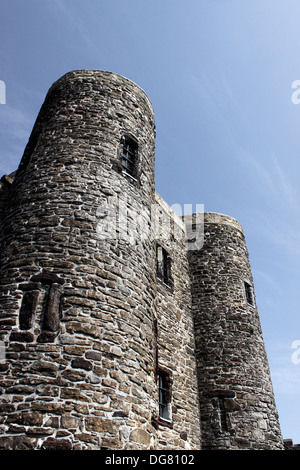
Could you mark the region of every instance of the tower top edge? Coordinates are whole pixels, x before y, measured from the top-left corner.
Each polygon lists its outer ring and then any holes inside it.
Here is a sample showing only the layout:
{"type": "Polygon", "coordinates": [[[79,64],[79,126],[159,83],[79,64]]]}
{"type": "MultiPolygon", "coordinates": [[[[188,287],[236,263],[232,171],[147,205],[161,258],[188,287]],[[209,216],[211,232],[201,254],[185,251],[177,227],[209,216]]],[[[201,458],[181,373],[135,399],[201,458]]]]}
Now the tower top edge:
{"type": "MultiPolygon", "coordinates": [[[[204,224],[216,224],[227,225],[239,230],[243,233],[244,233],[243,229],[240,223],[234,218],[225,214],[213,212],[205,212],[201,214],[198,215],[200,215],[199,221],[200,220],[204,222],[204,224]]],[[[185,224],[186,223],[190,223],[196,220],[196,217],[198,214],[191,214],[184,217],[185,224]]]]}
{"type": "Polygon", "coordinates": [[[54,88],[64,81],[71,81],[77,79],[84,79],[94,81],[98,79],[103,78],[109,79],[113,81],[126,84],[136,89],[137,92],[142,93],[148,102],[151,109],[154,115],[154,109],[150,99],[145,90],[132,80],[122,75],[110,71],[95,69],[75,69],[77,70],[72,70],[66,73],[56,80],[52,85],[50,89],[54,88]]]}
{"type": "Polygon", "coordinates": [[[182,218],[174,212],[164,199],[156,192],[155,193],[155,201],[162,210],[175,222],[180,229],[184,232],[186,231],[186,227],[184,222],[182,218]]]}

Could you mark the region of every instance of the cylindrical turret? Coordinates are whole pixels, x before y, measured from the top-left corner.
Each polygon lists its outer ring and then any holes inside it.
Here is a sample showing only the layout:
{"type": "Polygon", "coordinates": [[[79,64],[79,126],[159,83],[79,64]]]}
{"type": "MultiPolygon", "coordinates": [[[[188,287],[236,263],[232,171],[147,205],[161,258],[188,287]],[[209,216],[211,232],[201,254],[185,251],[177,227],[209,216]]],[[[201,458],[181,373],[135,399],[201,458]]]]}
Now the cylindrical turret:
{"type": "Polygon", "coordinates": [[[154,178],[154,152],[155,130],[153,109],[145,93],[131,81],[112,73],[85,70],[68,73],[52,86],[41,109],[19,168],[6,200],[2,220],[0,263],[0,288],[1,339],[6,344],[6,362],[0,365],[2,380],[0,387],[2,392],[0,444],[1,449],[72,448],[150,448],[151,436],[147,431],[156,401],[156,385],[153,373],[153,296],[155,280],[155,246],[145,232],[150,225],[151,207],[155,201],[154,178]]]}
{"type": "MultiPolygon", "coordinates": [[[[155,124],[152,106],[144,91],[128,79],[109,72],[85,70],[67,73],[51,87],[40,112],[16,174],[2,178],[0,188],[0,449],[197,449],[282,448],[282,443],[268,366],[255,299],[247,250],[242,229],[234,219],[216,214],[205,214],[205,238],[202,247],[202,230],[196,230],[196,244],[182,222],[155,192],[154,173],[155,124]]],[[[184,220],[194,229],[199,219],[192,216],[184,220]]]]}
{"type": "MultiPolygon", "coordinates": [[[[258,312],[255,299],[253,282],[243,230],[237,221],[227,216],[208,212],[204,216],[204,243],[200,250],[189,250],[188,254],[192,287],[192,307],[194,316],[197,366],[201,421],[202,443],[203,449],[282,449],[282,441],[271,381],[258,312]]],[[[185,217],[186,224],[192,225],[194,216],[185,217]]]]}

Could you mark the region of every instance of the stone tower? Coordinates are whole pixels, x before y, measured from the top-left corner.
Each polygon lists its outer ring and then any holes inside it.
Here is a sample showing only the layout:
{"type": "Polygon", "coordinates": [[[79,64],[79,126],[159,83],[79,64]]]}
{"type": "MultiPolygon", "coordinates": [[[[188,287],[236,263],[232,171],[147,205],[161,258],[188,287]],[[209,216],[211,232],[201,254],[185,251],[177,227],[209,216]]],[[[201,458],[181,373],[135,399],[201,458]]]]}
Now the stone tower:
{"type": "Polygon", "coordinates": [[[282,442],[268,364],[254,292],[253,281],[246,243],[242,228],[236,220],[228,216],[207,212],[204,216],[204,244],[200,250],[190,250],[188,254],[191,277],[192,307],[195,324],[195,338],[200,404],[202,443],[203,449],[265,449],[282,448],[282,442]]]}
{"type": "Polygon", "coordinates": [[[0,449],[192,449],[281,448],[282,444],[270,378],[253,290],[253,284],[242,229],[233,219],[206,213],[204,247],[190,250],[188,227],[155,192],[154,162],[155,154],[155,124],[152,106],[144,91],[128,79],[109,72],[84,70],[67,73],[49,89],[16,174],[2,178],[0,192],[0,339],[5,345],[5,361],[0,364],[0,449]]]}
{"type": "MultiPolygon", "coordinates": [[[[21,162],[11,185],[9,178],[3,179],[1,231],[1,308],[1,339],[6,343],[6,363],[1,365],[1,448],[65,449],[100,448],[133,449],[170,446],[175,448],[198,447],[200,439],[200,428],[197,422],[198,410],[193,331],[189,289],[174,291],[182,276],[188,279],[184,227],[179,228],[181,236],[168,249],[169,254],[177,252],[178,256],[172,268],[177,281],[157,278],[156,254],[169,240],[158,242],[150,235],[153,216],[160,221],[165,210],[163,203],[155,193],[154,178],[154,152],[155,126],[152,106],[144,92],[132,82],[115,74],[95,71],[75,71],[64,76],[51,87],[39,114],[21,162]],[[173,393],[172,408],[169,397],[160,403],[159,397],[166,385],[170,394],[171,385],[178,390],[173,393]],[[174,361],[172,348],[177,349],[174,361]]],[[[158,229],[158,239],[163,237],[158,229]]]]}

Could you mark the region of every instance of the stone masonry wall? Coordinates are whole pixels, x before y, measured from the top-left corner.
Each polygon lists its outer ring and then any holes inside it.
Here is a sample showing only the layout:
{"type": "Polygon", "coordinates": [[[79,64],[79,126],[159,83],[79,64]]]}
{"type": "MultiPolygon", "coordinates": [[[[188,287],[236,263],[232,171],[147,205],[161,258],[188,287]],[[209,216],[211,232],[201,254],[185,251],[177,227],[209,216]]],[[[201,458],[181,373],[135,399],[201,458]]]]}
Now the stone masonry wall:
{"type": "Polygon", "coordinates": [[[155,130],[152,106],[143,91],[133,83],[115,74],[93,71],[76,71],[66,75],[53,85],[40,112],[12,186],[2,219],[1,260],[0,334],[6,345],[6,363],[1,365],[0,448],[21,449],[26,448],[39,449],[148,448],[155,443],[155,430],[151,425],[151,416],[156,404],[156,386],[153,369],[153,309],[155,281],[155,249],[151,240],[142,237],[139,228],[150,224],[151,206],[154,202],[154,146],[155,130]],[[136,179],[125,176],[120,166],[120,142],[124,133],[130,134],[138,141],[140,170],[136,179]]]}
{"type": "MultiPolygon", "coordinates": [[[[204,245],[191,250],[188,229],[155,191],[154,163],[155,157],[155,124],[152,106],[144,91],[126,78],[107,72],[82,70],[68,73],[52,86],[41,109],[16,174],[2,178],[0,185],[0,340],[5,342],[6,356],[0,367],[0,449],[52,449],[56,450],[105,449],[282,449],[283,445],[253,287],[253,282],[243,230],[236,220],[219,214],[205,214],[204,245]],[[125,136],[133,139],[136,153],[134,175],[125,172],[120,158],[125,136]],[[167,403],[168,416],[161,414],[161,395],[167,403]],[[165,261],[162,270],[161,255],[165,261]]],[[[195,215],[184,220],[190,228],[194,226],[195,215]]]]}
{"type": "Polygon", "coordinates": [[[203,449],[282,449],[283,445],[274,398],[269,369],[254,293],[253,282],[243,230],[237,221],[230,217],[217,214],[205,214],[204,225],[204,247],[198,251],[189,251],[189,260],[192,289],[192,306],[194,314],[196,350],[203,449]],[[252,305],[246,300],[245,280],[252,290],[252,305]]]}
{"type": "Polygon", "coordinates": [[[156,240],[166,251],[169,257],[171,282],[167,284],[157,279],[156,303],[157,327],[157,365],[170,371],[172,378],[172,396],[171,400],[172,412],[172,422],[170,426],[160,420],[158,427],[158,445],[160,449],[201,449],[198,395],[196,369],[193,318],[191,312],[191,296],[187,254],[187,241],[185,227],[183,223],[169,208],[161,198],[157,196],[158,207],[156,224],[158,231],[156,240]]]}

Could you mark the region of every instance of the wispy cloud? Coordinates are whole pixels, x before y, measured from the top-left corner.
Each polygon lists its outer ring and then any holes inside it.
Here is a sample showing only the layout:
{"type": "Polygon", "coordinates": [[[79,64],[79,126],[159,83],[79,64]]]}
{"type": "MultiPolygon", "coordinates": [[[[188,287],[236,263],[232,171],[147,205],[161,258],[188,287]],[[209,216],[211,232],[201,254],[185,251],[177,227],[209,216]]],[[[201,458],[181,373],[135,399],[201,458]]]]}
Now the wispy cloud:
{"type": "Polygon", "coordinates": [[[3,111],[0,116],[0,134],[10,135],[15,138],[22,139],[26,136],[28,137],[28,130],[32,125],[32,118],[26,113],[20,109],[14,108],[6,104],[4,108],[3,106],[3,111]]]}
{"type": "MultiPolygon", "coordinates": [[[[71,30],[75,31],[76,35],[76,39],[80,38],[80,43],[87,45],[86,53],[93,57],[97,56],[99,52],[99,46],[92,32],[94,22],[97,17],[97,9],[90,9],[88,2],[83,3],[64,0],[46,0],[48,4],[48,7],[52,14],[56,17],[56,21],[64,23],[71,30]]],[[[99,4],[101,6],[100,1],[99,4]]]]}
{"type": "Polygon", "coordinates": [[[248,207],[247,214],[248,221],[255,229],[257,233],[270,244],[276,245],[276,250],[279,250],[291,256],[291,262],[300,256],[300,219],[299,215],[300,209],[300,193],[293,180],[293,174],[289,174],[282,163],[276,155],[254,155],[247,151],[243,148],[239,147],[237,152],[239,161],[247,174],[248,182],[250,182],[252,194],[255,199],[253,207],[248,207]]]}
{"type": "Polygon", "coordinates": [[[277,393],[281,393],[285,395],[299,395],[300,385],[300,364],[293,363],[293,355],[296,349],[292,347],[295,340],[300,340],[300,335],[299,338],[295,338],[289,341],[287,338],[283,339],[278,339],[268,342],[269,351],[268,353],[272,360],[271,375],[274,388],[277,393]]]}
{"type": "Polygon", "coordinates": [[[24,149],[29,137],[33,124],[33,117],[26,112],[8,105],[8,103],[1,108],[0,119],[0,138],[3,137],[0,141],[4,143],[0,147],[0,171],[1,175],[8,172],[15,170],[22,156],[24,149]]]}
{"type": "Polygon", "coordinates": [[[281,291],[281,287],[274,279],[271,275],[267,273],[260,270],[254,268],[253,270],[253,274],[254,278],[266,285],[271,289],[275,290],[277,293],[281,291]]]}
{"type": "Polygon", "coordinates": [[[284,210],[282,206],[277,205],[275,203],[271,210],[263,209],[254,209],[251,213],[248,210],[248,219],[251,219],[249,223],[252,224],[256,232],[262,239],[266,240],[269,245],[276,245],[276,253],[284,253],[290,257],[289,269],[293,270],[300,256],[300,221],[297,214],[294,214],[284,210]]]}
{"type": "Polygon", "coordinates": [[[296,189],[287,173],[279,162],[275,157],[273,160],[274,176],[274,183],[277,188],[277,193],[281,198],[286,207],[293,211],[298,212],[299,210],[299,206],[300,200],[298,186],[296,189]]]}
{"type": "Polygon", "coordinates": [[[271,200],[274,205],[278,207],[278,205],[283,206],[288,210],[299,212],[300,197],[298,187],[296,188],[287,172],[286,172],[276,156],[264,157],[262,160],[261,155],[252,155],[239,147],[238,153],[239,152],[240,161],[244,163],[253,174],[252,180],[260,193],[264,196],[264,200],[271,200]]]}
{"type": "Polygon", "coordinates": [[[284,395],[293,396],[299,396],[300,384],[300,366],[294,365],[292,364],[285,367],[278,368],[274,368],[271,373],[273,385],[277,393],[284,393],[284,395]]]}

